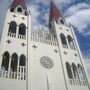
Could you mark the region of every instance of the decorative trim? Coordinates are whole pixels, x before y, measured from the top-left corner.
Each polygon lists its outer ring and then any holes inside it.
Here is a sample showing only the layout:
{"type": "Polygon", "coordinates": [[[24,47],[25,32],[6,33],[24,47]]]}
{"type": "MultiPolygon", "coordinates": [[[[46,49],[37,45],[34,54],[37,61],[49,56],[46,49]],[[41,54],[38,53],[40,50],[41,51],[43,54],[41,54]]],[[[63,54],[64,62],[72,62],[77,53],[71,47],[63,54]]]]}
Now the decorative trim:
{"type": "Polygon", "coordinates": [[[46,76],[47,84],[47,90],[51,90],[49,88],[49,82],[47,73],[46,72],[46,76]]]}
{"type": "Polygon", "coordinates": [[[9,40],[5,41],[9,44],[12,42],[9,40]]]}
{"type": "Polygon", "coordinates": [[[18,17],[15,15],[13,15],[13,17],[18,17]]]}
{"type": "Polygon", "coordinates": [[[27,45],[24,43],[21,44],[23,47],[27,45]]]}
{"type": "Polygon", "coordinates": [[[75,53],[74,55],[77,57],[78,55],[75,53]]]}
{"type": "Polygon", "coordinates": [[[54,52],[57,53],[58,53],[58,50],[55,49],[54,52]]]}
{"type": "Polygon", "coordinates": [[[60,30],[62,30],[62,27],[60,27],[60,30]]]}
{"type": "Polygon", "coordinates": [[[69,31],[69,29],[66,29],[66,31],[69,31]]]}
{"type": "Polygon", "coordinates": [[[42,56],[44,57],[41,57],[40,62],[42,66],[46,69],[52,69],[52,68],[54,65],[53,61],[51,60],[52,59],[46,56],[42,56]]]}
{"type": "Polygon", "coordinates": [[[35,45],[31,46],[35,49],[38,47],[35,45]]]}
{"type": "Polygon", "coordinates": [[[65,55],[68,54],[65,50],[64,53],[65,55]]]}
{"type": "Polygon", "coordinates": [[[26,18],[22,17],[22,21],[23,20],[26,18]]]}

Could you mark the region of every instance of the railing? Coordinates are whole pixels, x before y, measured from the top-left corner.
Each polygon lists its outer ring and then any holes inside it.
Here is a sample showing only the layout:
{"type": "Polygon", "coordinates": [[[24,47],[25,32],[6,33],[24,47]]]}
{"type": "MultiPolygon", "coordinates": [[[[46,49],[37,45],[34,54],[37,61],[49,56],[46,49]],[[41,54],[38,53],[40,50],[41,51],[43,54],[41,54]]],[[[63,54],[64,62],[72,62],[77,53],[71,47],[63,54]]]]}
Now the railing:
{"type": "Polygon", "coordinates": [[[16,37],[16,34],[14,33],[8,32],[8,36],[12,37],[16,37]]]}
{"type": "Polygon", "coordinates": [[[87,82],[85,80],[81,80],[81,85],[87,86],[87,82]]]}
{"type": "Polygon", "coordinates": [[[68,48],[68,45],[64,45],[63,43],[63,48],[68,48]]]}
{"type": "Polygon", "coordinates": [[[70,45],[70,48],[74,50],[75,50],[75,49],[74,45],[70,45]]]}
{"type": "Polygon", "coordinates": [[[73,79],[69,79],[69,82],[72,86],[74,84],[74,80],[73,79]]]}
{"type": "Polygon", "coordinates": [[[72,85],[78,85],[83,86],[87,86],[87,82],[84,80],[73,79],[69,79],[69,83],[72,85]]]}
{"type": "Polygon", "coordinates": [[[39,34],[33,33],[31,35],[31,41],[36,42],[43,43],[56,46],[59,45],[57,43],[57,39],[53,36],[51,34],[51,37],[50,35],[48,39],[45,35],[41,36],[37,35],[39,34]]]}
{"type": "Polygon", "coordinates": [[[23,66],[19,66],[17,72],[10,71],[0,70],[0,77],[3,78],[13,79],[22,80],[26,80],[26,67],[23,66]]]}
{"type": "Polygon", "coordinates": [[[8,78],[8,71],[1,70],[0,73],[0,77],[3,78],[8,78]]]}
{"type": "Polygon", "coordinates": [[[9,79],[17,79],[17,72],[8,72],[9,74],[9,79]]]}
{"type": "Polygon", "coordinates": [[[26,36],[24,35],[20,35],[19,33],[18,38],[21,39],[26,39],[26,36]]]}
{"type": "Polygon", "coordinates": [[[19,69],[18,72],[18,79],[23,80],[27,79],[26,78],[26,67],[20,66],[17,68],[19,69]]]}
{"type": "Polygon", "coordinates": [[[81,84],[80,81],[81,80],[75,79],[74,82],[74,84],[79,85],[81,84]]]}

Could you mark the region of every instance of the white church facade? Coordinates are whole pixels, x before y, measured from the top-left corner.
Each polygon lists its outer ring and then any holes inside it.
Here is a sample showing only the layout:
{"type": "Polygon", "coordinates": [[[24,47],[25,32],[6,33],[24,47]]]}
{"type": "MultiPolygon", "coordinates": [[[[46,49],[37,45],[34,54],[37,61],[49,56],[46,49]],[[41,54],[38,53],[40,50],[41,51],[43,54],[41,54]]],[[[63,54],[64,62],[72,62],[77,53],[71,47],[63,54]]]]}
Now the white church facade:
{"type": "Polygon", "coordinates": [[[89,78],[88,77],[87,71],[85,67],[80,49],[73,29],[72,25],[67,25],[64,18],[63,17],[60,13],[58,9],[52,0],[50,10],[49,27],[49,31],[45,30],[42,28],[36,31],[32,31],[31,29],[32,25],[31,26],[32,19],[30,14],[26,7],[25,2],[24,0],[14,0],[13,2],[7,10],[6,18],[4,24],[2,36],[0,44],[0,90],[90,90],[89,78]]]}

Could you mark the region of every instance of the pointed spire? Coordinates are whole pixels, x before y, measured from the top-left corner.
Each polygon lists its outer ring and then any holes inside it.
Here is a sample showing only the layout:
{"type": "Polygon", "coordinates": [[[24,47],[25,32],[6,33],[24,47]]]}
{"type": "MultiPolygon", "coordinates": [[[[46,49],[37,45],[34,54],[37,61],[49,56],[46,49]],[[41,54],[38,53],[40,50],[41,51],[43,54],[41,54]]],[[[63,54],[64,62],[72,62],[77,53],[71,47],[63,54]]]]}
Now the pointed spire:
{"type": "Polygon", "coordinates": [[[55,2],[51,1],[50,10],[50,14],[49,21],[52,21],[52,19],[58,20],[56,19],[60,18],[61,15],[58,9],[54,3],[55,2]]]}
{"type": "Polygon", "coordinates": [[[11,6],[12,7],[14,8],[18,6],[18,5],[22,6],[23,9],[26,9],[25,0],[13,0],[13,2],[11,6]]]}

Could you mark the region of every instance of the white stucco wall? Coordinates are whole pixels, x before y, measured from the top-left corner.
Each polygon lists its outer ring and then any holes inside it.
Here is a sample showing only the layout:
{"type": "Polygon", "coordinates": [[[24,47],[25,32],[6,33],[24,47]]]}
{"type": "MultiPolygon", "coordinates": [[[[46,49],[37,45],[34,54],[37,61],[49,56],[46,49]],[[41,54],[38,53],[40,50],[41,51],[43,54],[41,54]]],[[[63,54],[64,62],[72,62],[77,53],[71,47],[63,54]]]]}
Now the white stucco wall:
{"type": "MultiPolygon", "coordinates": [[[[26,80],[11,79],[7,78],[0,78],[0,90],[27,90],[26,88],[28,88],[28,90],[85,90],[89,90],[88,86],[72,85],[69,82],[67,73],[65,63],[68,62],[71,64],[73,62],[76,64],[80,63],[81,65],[82,63],[80,59],[80,55],[78,51],[79,48],[76,47],[76,50],[66,49],[62,47],[61,40],[59,35],[61,34],[59,33],[64,33],[65,36],[69,35],[73,38],[75,42],[76,40],[72,33],[70,28],[66,26],[62,25],[57,25],[55,22],[55,28],[56,32],[55,34],[57,35],[58,45],[48,44],[40,42],[35,42],[32,40],[31,39],[31,17],[29,17],[27,18],[26,16],[14,13],[10,13],[8,10],[4,26],[3,31],[0,47],[1,52],[0,53],[0,66],[2,62],[2,56],[5,51],[8,51],[10,54],[10,58],[11,60],[11,55],[16,52],[18,56],[19,57],[21,56],[19,55],[24,54],[26,57],[27,67],[27,71],[26,76],[27,76],[26,80]],[[23,23],[29,28],[27,28],[26,39],[19,39],[18,36],[18,26],[17,27],[16,37],[11,37],[7,36],[9,25],[9,24],[12,20],[16,21],[19,26],[21,22],[22,23],[23,23]],[[43,56],[49,57],[52,61],[53,62],[53,66],[51,69],[47,69],[41,65],[40,60],[43,56]],[[9,44],[5,41],[9,40],[12,42],[9,44]],[[25,45],[24,47],[20,44],[25,43],[25,45]],[[23,21],[22,17],[26,18],[23,21]],[[13,17],[13,15],[16,15],[16,17],[13,17]],[[77,57],[74,55],[77,54],[77,57]],[[66,52],[67,54],[63,53],[66,52]],[[63,29],[60,29],[61,28],[63,29]]],[[[18,61],[19,59],[18,57],[18,61]]]]}

